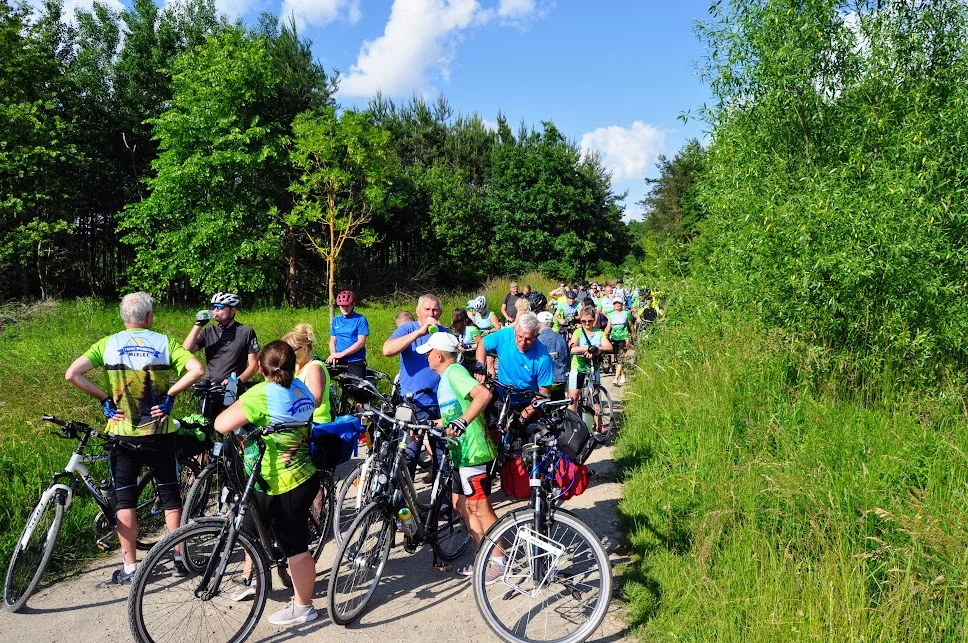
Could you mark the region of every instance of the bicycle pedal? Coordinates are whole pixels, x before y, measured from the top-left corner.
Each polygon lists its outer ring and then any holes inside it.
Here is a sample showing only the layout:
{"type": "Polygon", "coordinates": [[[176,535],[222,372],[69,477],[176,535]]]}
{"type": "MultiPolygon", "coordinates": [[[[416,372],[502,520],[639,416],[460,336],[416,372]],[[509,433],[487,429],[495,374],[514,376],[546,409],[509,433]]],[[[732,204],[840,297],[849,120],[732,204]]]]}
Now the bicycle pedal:
{"type": "Polygon", "coordinates": [[[451,564],[445,563],[439,563],[434,565],[434,569],[440,572],[451,572],[453,568],[451,564]]]}

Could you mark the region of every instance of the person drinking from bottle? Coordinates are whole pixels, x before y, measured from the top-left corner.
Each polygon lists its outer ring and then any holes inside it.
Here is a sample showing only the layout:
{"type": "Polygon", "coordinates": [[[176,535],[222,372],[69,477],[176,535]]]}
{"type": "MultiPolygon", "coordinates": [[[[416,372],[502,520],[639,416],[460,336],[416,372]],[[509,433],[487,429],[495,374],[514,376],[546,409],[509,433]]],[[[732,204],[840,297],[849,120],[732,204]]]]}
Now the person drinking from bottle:
{"type": "MultiPolygon", "coordinates": [[[[450,333],[436,333],[416,350],[427,357],[430,368],[441,377],[436,391],[442,424],[446,429],[446,435],[458,438],[458,442],[450,447],[452,463],[457,468],[453,488],[453,501],[476,544],[480,545],[484,534],[498,520],[489,501],[493,482],[489,467],[496,456],[496,449],[487,432],[481,415],[491,400],[491,392],[456,362],[460,349],[458,339],[450,333]]],[[[489,562],[488,578],[495,578],[503,573],[504,557],[489,562]]],[[[474,565],[468,564],[458,570],[460,574],[470,577],[474,565]]]]}
{"type": "MultiPolygon", "coordinates": [[[[281,551],[287,558],[294,594],[293,600],[284,608],[270,615],[267,620],[274,625],[291,625],[315,620],[318,615],[312,603],[315,580],[315,563],[308,550],[309,539],[308,526],[309,512],[320,488],[320,481],[310,454],[308,427],[295,430],[278,432],[263,437],[266,448],[256,480],[254,498],[262,515],[267,519],[281,551]]],[[[225,435],[250,423],[259,428],[286,422],[308,422],[313,415],[315,407],[314,396],[305,383],[295,377],[297,362],[296,352],[285,341],[277,340],[266,345],[258,356],[257,367],[264,380],[245,392],[215,419],[215,431],[225,435]]],[[[244,456],[246,475],[250,475],[258,453],[258,445],[249,439],[246,444],[244,456]]],[[[231,598],[239,601],[255,594],[252,578],[242,578],[242,587],[231,598]]],[[[252,567],[247,560],[246,571],[252,567]]]]}
{"type": "MultiPolygon", "coordinates": [[[[78,389],[101,402],[102,410],[108,421],[106,432],[136,449],[119,447],[111,450],[110,469],[116,492],[117,527],[124,567],[114,572],[111,582],[119,584],[131,583],[137,567],[137,480],[142,466],[150,468],[157,484],[158,495],[164,509],[166,525],[170,532],[180,526],[182,504],[178,484],[175,428],[167,419],[173,408],[175,395],[187,389],[205,374],[202,364],[173,339],[151,330],[153,323],[153,298],[146,293],[138,292],[124,296],[119,313],[126,329],[94,344],[66,370],[65,378],[78,389]],[[88,372],[97,367],[104,367],[107,393],[85,377],[88,372]],[[173,373],[181,376],[174,384],[168,385],[173,373]]],[[[180,574],[187,572],[177,552],[174,565],[180,574]]]]}

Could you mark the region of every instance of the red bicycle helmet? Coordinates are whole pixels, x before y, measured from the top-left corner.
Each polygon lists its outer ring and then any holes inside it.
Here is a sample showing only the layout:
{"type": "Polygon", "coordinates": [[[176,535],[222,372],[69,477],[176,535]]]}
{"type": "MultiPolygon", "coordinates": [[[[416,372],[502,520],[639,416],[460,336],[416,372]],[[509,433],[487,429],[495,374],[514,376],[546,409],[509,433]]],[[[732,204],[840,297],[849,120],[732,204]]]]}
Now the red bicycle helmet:
{"type": "Polygon", "coordinates": [[[336,297],[336,304],[340,306],[347,306],[354,305],[355,301],[355,297],[353,292],[349,290],[345,290],[338,293],[336,297]]]}

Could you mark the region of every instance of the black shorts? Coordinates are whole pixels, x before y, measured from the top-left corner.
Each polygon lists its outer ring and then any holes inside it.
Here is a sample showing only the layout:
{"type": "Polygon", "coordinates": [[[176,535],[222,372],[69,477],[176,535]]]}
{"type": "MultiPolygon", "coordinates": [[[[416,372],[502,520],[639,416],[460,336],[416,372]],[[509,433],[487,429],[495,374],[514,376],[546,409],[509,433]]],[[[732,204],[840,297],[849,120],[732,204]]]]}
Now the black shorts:
{"type": "Polygon", "coordinates": [[[138,495],[137,480],[143,467],[149,467],[157,483],[159,497],[165,510],[181,509],[182,503],[179,488],[176,451],[176,433],[135,437],[118,437],[122,443],[136,447],[135,451],[120,445],[110,452],[110,469],[117,499],[116,510],[137,508],[138,495]]]}
{"type": "Polygon", "coordinates": [[[627,344],[627,340],[610,340],[613,347],[613,353],[616,357],[616,359],[620,358],[623,353],[625,352],[627,344]]]}
{"type": "MultiPolygon", "coordinates": [[[[320,480],[318,474],[314,474],[311,478],[296,488],[280,495],[269,495],[255,490],[253,496],[261,514],[271,530],[282,553],[288,558],[308,551],[309,538],[308,523],[311,507],[320,489],[320,480]]],[[[252,522],[253,518],[250,511],[243,520],[244,527],[253,535],[256,531],[252,522]]]]}

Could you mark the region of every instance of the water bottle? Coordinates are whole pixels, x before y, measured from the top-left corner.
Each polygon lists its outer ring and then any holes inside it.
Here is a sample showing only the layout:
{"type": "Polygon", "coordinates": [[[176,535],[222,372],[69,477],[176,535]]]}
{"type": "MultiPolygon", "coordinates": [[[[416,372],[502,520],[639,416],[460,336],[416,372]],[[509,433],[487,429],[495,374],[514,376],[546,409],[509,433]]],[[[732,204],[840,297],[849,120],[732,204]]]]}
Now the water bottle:
{"type": "Polygon", "coordinates": [[[227,407],[231,405],[237,398],[238,382],[239,381],[237,375],[233,371],[228,378],[223,396],[223,405],[227,407]]]}
{"type": "Polygon", "coordinates": [[[400,520],[402,531],[408,536],[413,536],[417,529],[416,524],[411,513],[407,507],[402,507],[398,513],[398,517],[400,520]]]}

